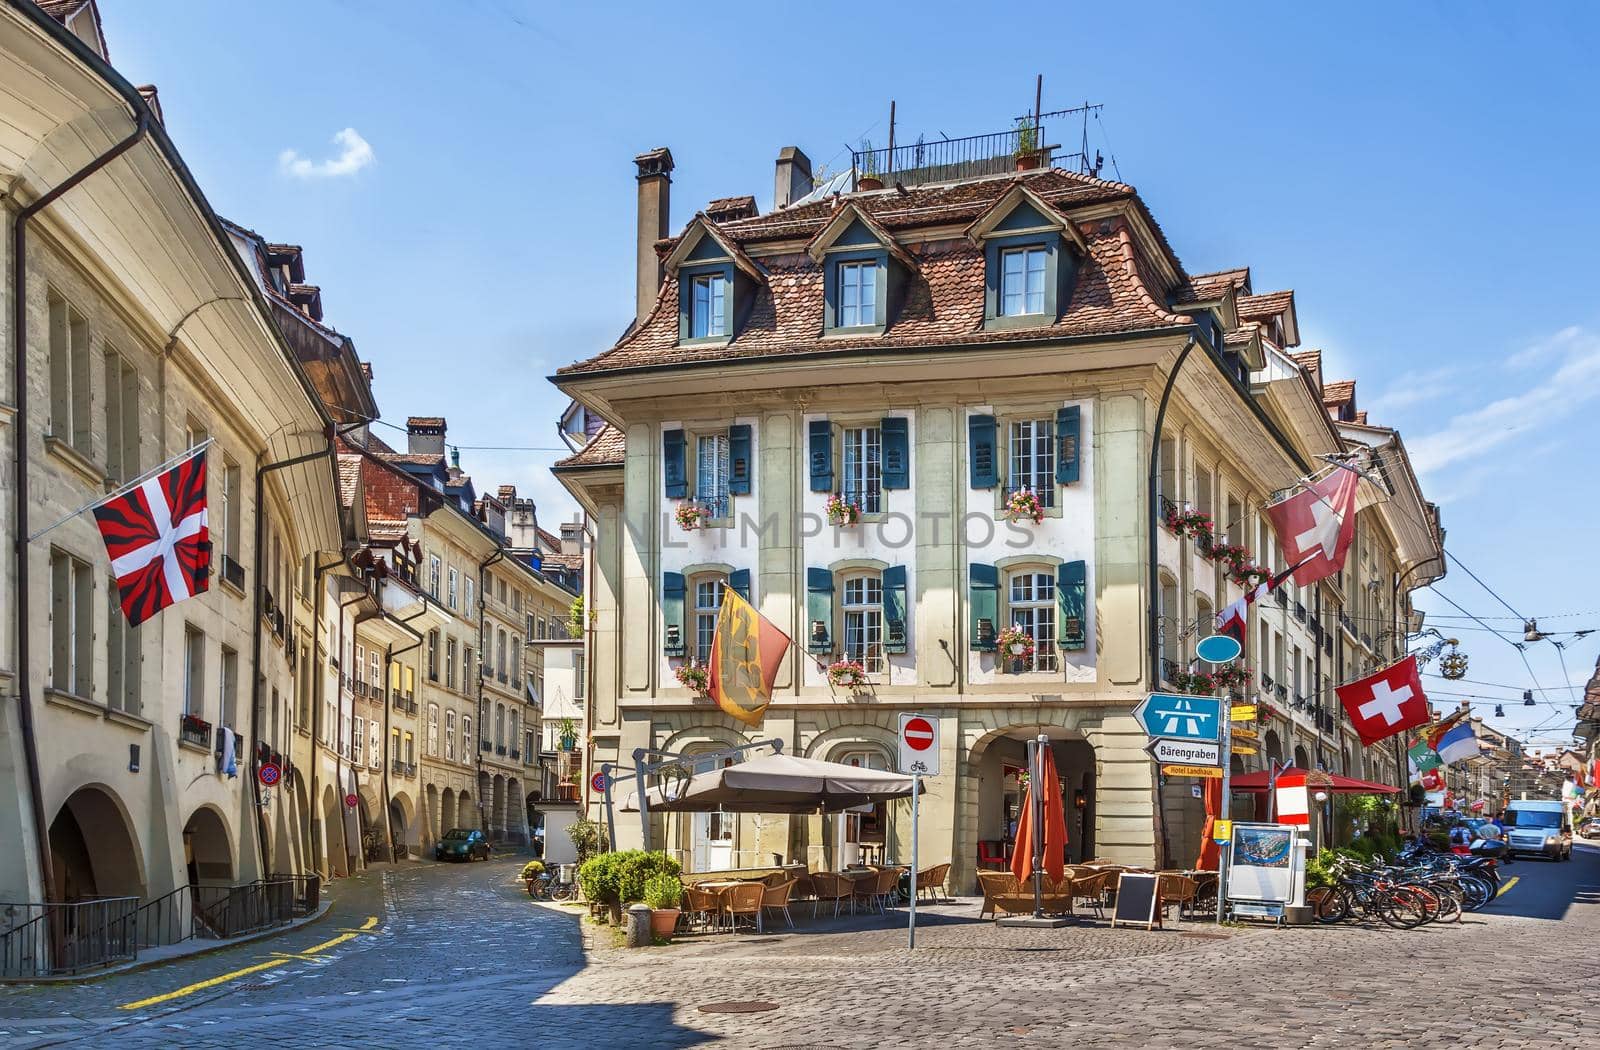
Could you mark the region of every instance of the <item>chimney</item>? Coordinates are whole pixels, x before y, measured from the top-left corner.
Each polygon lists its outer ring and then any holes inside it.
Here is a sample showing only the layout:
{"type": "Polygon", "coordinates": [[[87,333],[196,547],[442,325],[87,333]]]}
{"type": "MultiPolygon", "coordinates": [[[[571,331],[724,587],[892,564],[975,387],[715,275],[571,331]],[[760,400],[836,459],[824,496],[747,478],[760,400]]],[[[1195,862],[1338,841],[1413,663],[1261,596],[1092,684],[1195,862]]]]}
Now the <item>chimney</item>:
{"type": "Polygon", "coordinates": [[[813,177],[811,163],[808,157],[797,147],[790,146],[782,148],[776,163],[774,209],[784,208],[813,190],[813,177]]]}
{"type": "Polygon", "coordinates": [[[446,422],[443,417],[409,417],[407,421],[407,431],[408,437],[407,450],[410,455],[426,455],[443,457],[445,450],[446,422]]]}
{"type": "Polygon", "coordinates": [[[583,542],[581,524],[574,522],[563,522],[560,526],[561,554],[581,554],[583,542]]]}
{"type": "Polygon", "coordinates": [[[661,267],[655,248],[656,242],[668,236],[669,224],[671,173],[674,167],[672,156],[665,146],[635,156],[637,173],[636,324],[642,324],[654,305],[660,285],[661,267]]]}

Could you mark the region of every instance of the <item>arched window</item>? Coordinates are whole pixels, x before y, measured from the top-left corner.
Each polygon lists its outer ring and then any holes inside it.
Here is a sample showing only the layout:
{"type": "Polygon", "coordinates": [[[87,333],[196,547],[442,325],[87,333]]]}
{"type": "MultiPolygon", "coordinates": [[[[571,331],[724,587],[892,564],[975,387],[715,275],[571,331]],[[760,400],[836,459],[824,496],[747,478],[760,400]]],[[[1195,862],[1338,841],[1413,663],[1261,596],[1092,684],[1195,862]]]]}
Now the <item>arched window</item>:
{"type": "Polygon", "coordinates": [[[719,574],[697,576],[693,581],[692,590],[694,605],[694,661],[703,666],[709,662],[722,600],[726,585],[726,577],[719,574]]]}
{"type": "Polygon", "coordinates": [[[505,630],[502,628],[497,630],[497,654],[496,669],[501,678],[505,677],[507,670],[507,636],[505,630]]]}
{"type": "Polygon", "coordinates": [[[506,710],[504,704],[498,704],[495,709],[494,736],[494,741],[497,747],[504,747],[505,741],[505,720],[506,710]]]}
{"type": "Polygon", "coordinates": [[[439,752],[439,708],[437,704],[429,703],[427,717],[427,735],[426,739],[427,753],[432,756],[437,756],[439,752]]]}
{"type": "Polygon", "coordinates": [[[1006,654],[1001,654],[1013,672],[1036,671],[1048,672],[1057,670],[1057,595],[1056,578],[1053,570],[1031,567],[1011,570],[1008,574],[1007,605],[1004,619],[1007,624],[1019,627],[1034,640],[1034,654],[1030,663],[1021,658],[1011,658],[1006,654]]]}
{"type": "Polygon", "coordinates": [[[456,713],[448,710],[445,714],[445,760],[454,761],[456,756],[456,713]]]}
{"type": "Polygon", "coordinates": [[[1275,730],[1268,730],[1265,736],[1266,756],[1269,761],[1275,764],[1281,764],[1283,757],[1280,739],[1275,730]]]}
{"type": "Polygon", "coordinates": [[[875,573],[848,577],[844,580],[842,601],[844,658],[861,663],[868,674],[881,672],[884,667],[882,594],[882,578],[875,573]]]}
{"type": "Polygon", "coordinates": [[[507,732],[507,739],[509,746],[514,748],[517,746],[519,733],[519,723],[518,713],[514,708],[509,712],[507,732]]]}
{"type": "Polygon", "coordinates": [[[1200,639],[1215,633],[1216,627],[1214,608],[1212,602],[1206,597],[1197,595],[1195,602],[1196,615],[1195,619],[1196,629],[1191,635],[1191,643],[1196,642],[1200,639]]]}
{"type": "Polygon", "coordinates": [[[1181,668],[1178,663],[1179,653],[1179,635],[1181,631],[1183,612],[1176,581],[1163,573],[1160,584],[1159,625],[1161,632],[1161,650],[1164,677],[1181,668]]]}
{"type": "Polygon", "coordinates": [[[472,744],[472,717],[463,714],[462,724],[461,761],[471,763],[472,748],[476,745],[472,744]]]}
{"type": "Polygon", "coordinates": [[[513,683],[521,680],[521,639],[516,635],[512,635],[510,641],[510,673],[513,683]]]}
{"type": "Polygon", "coordinates": [[[1310,766],[1308,754],[1303,746],[1296,745],[1294,752],[1294,762],[1295,766],[1301,769],[1309,769],[1310,766]]]}

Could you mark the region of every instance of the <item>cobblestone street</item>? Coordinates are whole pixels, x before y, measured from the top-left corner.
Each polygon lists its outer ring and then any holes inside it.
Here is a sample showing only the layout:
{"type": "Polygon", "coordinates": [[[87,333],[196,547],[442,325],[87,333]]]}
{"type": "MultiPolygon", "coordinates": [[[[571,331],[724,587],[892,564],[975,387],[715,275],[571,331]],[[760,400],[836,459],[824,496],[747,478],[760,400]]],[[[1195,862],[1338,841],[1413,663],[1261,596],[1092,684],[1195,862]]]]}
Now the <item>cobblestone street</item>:
{"type": "Polygon", "coordinates": [[[416,865],[337,882],[329,918],[286,935],[175,963],[78,985],[12,986],[0,991],[0,1042],[7,1046],[233,1046],[267,1032],[292,1033],[298,1045],[693,1046],[719,1041],[732,1046],[1042,1045],[1231,1047],[1374,1046],[1552,1047],[1586,1045],[1580,1013],[1600,967],[1592,950],[1600,931],[1600,850],[1580,845],[1570,865],[1522,861],[1508,869],[1517,878],[1494,904],[1460,924],[1406,932],[1353,926],[1302,930],[1226,929],[1187,921],[1156,932],[1113,930],[1100,921],[1058,931],[1001,930],[978,921],[971,902],[925,909],[916,952],[904,949],[903,912],[884,919],[810,920],[802,906],[799,932],[693,938],[672,947],[631,953],[616,948],[606,929],[580,930],[575,913],[531,904],[514,879],[515,860],[456,866],[416,865]],[[705,1012],[706,1005],[772,1004],[749,1013],[705,1012]]]}

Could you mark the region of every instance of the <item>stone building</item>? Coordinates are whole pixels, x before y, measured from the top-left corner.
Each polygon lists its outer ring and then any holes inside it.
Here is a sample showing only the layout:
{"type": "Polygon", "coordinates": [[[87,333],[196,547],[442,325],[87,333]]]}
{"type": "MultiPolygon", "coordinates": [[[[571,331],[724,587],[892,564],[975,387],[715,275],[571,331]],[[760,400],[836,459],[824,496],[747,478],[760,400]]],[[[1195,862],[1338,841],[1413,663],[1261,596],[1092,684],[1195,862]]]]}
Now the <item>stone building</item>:
{"type": "MultiPolygon", "coordinates": [[[[689,754],[777,736],[791,753],[876,767],[892,764],[897,714],[913,709],[940,719],[942,775],[930,781],[923,811],[923,860],[951,860],[956,886],[971,887],[977,864],[1004,856],[1018,806],[1025,739],[1048,735],[1070,800],[1069,855],[1182,865],[1195,856],[1202,814],[1190,780],[1163,783],[1144,752],[1132,705],[1185,670],[1216,612],[1244,592],[1200,546],[1161,526],[1163,507],[1201,509],[1263,565],[1282,566],[1262,505],[1326,463],[1366,445],[1379,480],[1364,487],[1356,552],[1344,578],[1281,593],[1252,612],[1250,657],[1268,751],[1305,764],[1391,774],[1388,756],[1354,750],[1330,690],[1419,626],[1404,595],[1443,572],[1436,512],[1421,497],[1397,436],[1354,417],[1313,357],[1291,355],[1300,338],[1292,291],[1256,292],[1248,268],[1190,275],[1133,187],[1050,167],[951,181],[947,172],[897,171],[892,189],[812,188],[805,154],[790,147],[777,160],[775,211],[759,215],[752,197],[718,200],[669,237],[670,151],[637,157],[639,231],[635,322],[612,349],[559,370],[553,382],[575,401],[561,429],[580,449],[554,467],[595,530],[588,584],[590,767],[648,747],[689,754]],[[725,717],[676,676],[704,659],[725,589],[737,590],[794,640],[763,725],[750,729],[725,717]],[[1016,624],[1035,642],[1031,657],[996,651],[999,631],[1016,624]],[[864,687],[834,686],[828,667],[839,660],[862,665],[864,687]],[[1026,488],[1038,512],[1008,521],[1007,499],[1026,488]],[[838,501],[855,507],[847,524],[828,515],[838,501]],[[1177,369],[1159,431],[1159,405],[1177,369]]],[[[907,852],[907,815],[893,805],[837,818],[659,819],[654,835],[700,870],[787,856],[818,866],[907,852]]],[[[639,836],[620,822],[622,845],[639,836]]]]}

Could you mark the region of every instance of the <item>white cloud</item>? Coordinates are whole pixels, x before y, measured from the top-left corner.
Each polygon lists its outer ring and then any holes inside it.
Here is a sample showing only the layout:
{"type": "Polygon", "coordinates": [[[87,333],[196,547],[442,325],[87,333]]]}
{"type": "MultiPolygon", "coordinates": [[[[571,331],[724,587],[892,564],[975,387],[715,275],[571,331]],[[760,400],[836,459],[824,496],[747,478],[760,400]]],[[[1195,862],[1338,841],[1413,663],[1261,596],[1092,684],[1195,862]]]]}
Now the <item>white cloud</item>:
{"type": "Polygon", "coordinates": [[[1582,408],[1584,404],[1600,396],[1600,334],[1576,327],[1563,330],[1545,343],[1521,352],[1530,363],[1550,354],[1559,354],[1562,362],[1539,382],[1522,392],[1490,402],[1482,407],[1454,417],[1441,429],[1407,443],[1417,470],[1424,473],[1483,454],[1517,436],[1554,424],[1582,408]]]}
{"type": "Polygon", "coordinates": [[[293,148],[284,150],[279,156],[279,168],[283,174],[302,179],[352,176],[375,161],[375,154],[369,143],[353,128],[345,128],[334,135],[332,141],[340,150],[337,156],[321,161],[314,161],[301,156],[293,148]]]}
{"type": "Polygon", "coordinates": [[[1536,342],[1508,357],[1505,363],[1507,368],[1515,370],[1525,369],[1577,344],[1581,344],[1585,338],[1590,338],[1587,332],[1579,326],[1569,326],[1548,339],[1536,342]]]}
{"type": "Polygon", "coordinates": [[[1447,367],[1426,371],[1410,371],[1398,377],[1374,398],[1362,405],[1376,421],[1387,425],[1390,421],[1386,417],[1397,410],[1441,397],[1453,391],[1453,386],[1446,381],[1457,375],[1460,370],[1455,367],[1447,367]]]}

